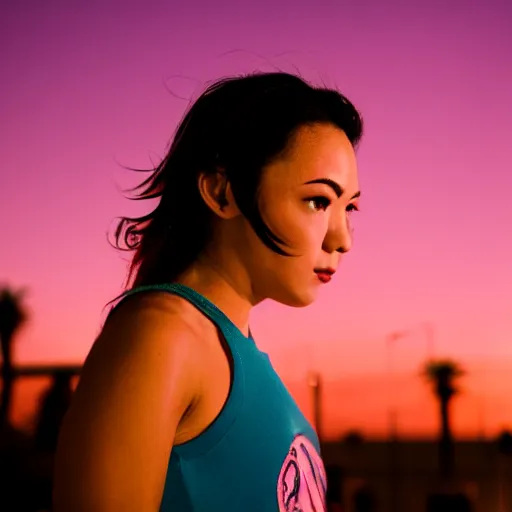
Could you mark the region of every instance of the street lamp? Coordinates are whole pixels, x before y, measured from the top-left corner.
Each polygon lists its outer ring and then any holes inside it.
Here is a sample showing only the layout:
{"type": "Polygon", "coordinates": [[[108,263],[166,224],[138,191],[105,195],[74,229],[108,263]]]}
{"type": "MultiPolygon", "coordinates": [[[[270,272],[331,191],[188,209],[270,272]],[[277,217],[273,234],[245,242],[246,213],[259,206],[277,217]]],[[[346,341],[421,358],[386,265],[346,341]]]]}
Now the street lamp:
{"type": "Polygon", "coordinates": [[[388,376],[389,380],[388,387],[388,391],[389,395],[388,400],[388,407],[389,435],[392,440],[396,439],[397,435],[397,415],[395,399],[395,390],[394,360],[394,347],[397,340],[406,336],[407,332],[405,331],[398,331],[388,334],[386,339],[388,376]]]}
{"type": "MultiPolygon", "coordinates": [[[[400,494],[400,482],[399,484],[400,473],[399,469],[398,436],[395,375],[394,362],[394,348],[398,340],[403,338],[414,332],[414,328],[405,330],[392,332],[386,336],[387,361],[389,382],[389,399],[388,403],[389,411],[389,434],[390,438],[389,451],[389,488],[390,492],[389,499],[390,510],[395,511],[399,511],[401,507],[399,496],[400,494]]],[[[432,324],[428,321],[421,324],[426,336],[426,342],[427,358],[433,358],[433,346],[434,340],[432,324]]]]}
{"type": "Polygon", "coordinates": [[[322,422],[323,418],[322,403],[322,395],[323,393],[322,380],[321,376],[319,372],[311,372],[309,376],[308,383],[312,393],[313,411],[315,429],[318,437],[320,441],[323,441],[323,426],[322,422]]]}
{"type": "MultiPolygon", "coordinates": [[[[417,328],[412,328],[404,330],[392,332],[386,337],[387,359],[389,386],[388,392],[389,392],[388,402],[389,412],[388,410],[389,422],[389,434],[391,439],[396,439],[397,435],[397,413],[395,399],[395,383],[394,352],[394,348],[397,341],[413,333],[417,328]]],[[[425,334],[426,342],[426,355],[428,360],[432,360],[434,356],[434,330],[431,322],[424,322],[419,325],[425,334]]]]}

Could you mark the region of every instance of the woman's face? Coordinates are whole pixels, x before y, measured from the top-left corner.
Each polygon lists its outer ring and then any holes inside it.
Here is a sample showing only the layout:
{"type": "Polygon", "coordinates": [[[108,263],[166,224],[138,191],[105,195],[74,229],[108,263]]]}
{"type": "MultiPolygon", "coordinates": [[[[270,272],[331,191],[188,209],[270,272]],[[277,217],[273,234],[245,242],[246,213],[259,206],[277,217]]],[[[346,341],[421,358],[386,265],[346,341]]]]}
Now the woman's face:
{"type": "Polygon", "coordinates": [[[359,186],[357,164],[353,147],[344,132],[330,124],[317,124],[300,128],[287,153],[263,170],[260,186],[259,203],[263,219],[275,235],[288,244],[283,249],[292,256],[280,256],[265,246],[252,230],[246,231],[242,249],[246,268],[250,273],[254,295],[260,300],[270,298],[284,304],[297,307],[306,306],[314,300],[320,287],[330,285],[321,280],[314,269],[329,268],[336,270],[340,262],[341,254],[349,251],[352,245],[350,218],[352,212],[358,209],[359,186]]]}

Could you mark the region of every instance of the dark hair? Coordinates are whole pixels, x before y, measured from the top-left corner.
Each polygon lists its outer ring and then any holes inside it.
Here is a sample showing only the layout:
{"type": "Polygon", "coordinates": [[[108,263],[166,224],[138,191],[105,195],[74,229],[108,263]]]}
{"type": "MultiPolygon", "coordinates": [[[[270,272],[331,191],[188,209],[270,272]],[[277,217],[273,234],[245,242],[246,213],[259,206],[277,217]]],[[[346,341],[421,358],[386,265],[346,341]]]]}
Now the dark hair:
{"type": "Polygon", "coordinates": [[[155,209],[147,215],[136,218],[121,217],[115,232],[116,248],[134,252],[129,273],[129,280],[135,275],[134,286],[171,282],[191,265],[210,241],[213,214],[200,196],[198,181],[200,173],[224,171],[231,185],[236,203],[259,237],[271,250],[283,255],[288,255],[278,244],[285,245],[265,224],[258,209],[258,190],[262,169],[285,152],[299,127],[319,123],[328,123],[341,128],[355,148],[362,135],[362,120],[359,113],[349,100],[335,90],[311,86],[301,78],[284,72],[272,72],[221,79],[208,87],[189,109],[178,127],[167,154],[157,167],[148,171],[153,174],[132,190],[135,200],[160,198],[155,209]]]}

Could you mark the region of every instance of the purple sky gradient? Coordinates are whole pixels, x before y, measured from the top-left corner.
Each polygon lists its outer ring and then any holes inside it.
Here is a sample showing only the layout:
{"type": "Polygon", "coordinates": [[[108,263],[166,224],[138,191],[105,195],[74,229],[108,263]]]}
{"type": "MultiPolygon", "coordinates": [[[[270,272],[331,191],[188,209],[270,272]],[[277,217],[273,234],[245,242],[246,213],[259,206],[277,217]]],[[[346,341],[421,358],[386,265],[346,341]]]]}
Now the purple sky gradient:
{"type": "MultiPolygon", "coordinates": [[[[28,285],[32,320],[20,339],[17,354],[20,361],[83,360],[100,326],[103,306],[120,291],[125,274],[124,262],[107,243],[106,236],[116,215],[140,213],[148,207],[127,202],[118,191],[136,183],[136,178],[120,166],[147,167],[162,155],[188,103],[176,97],[195,98],[208,81],[229,74],[277,68],[300,72],[309,81],[338,87],[363,113],[367,128],[359,153],[363,209],[356,219],[355,247],[317,303],[306,310],[294,310],[271,303],[260,305],[252,315],[253,330],[262,349],[268,351],[285,380],[299,389],[309,366],[317,365],[333,387],[372,375],[381,383],[367,387],[356,384],[336,425],[358,422],[369,428],[386,420],[375,413],[385,376],[385,336],[394,329],[415,328],[414,333],[398,342],[395,353],[398,372],[409,391],[400,398],[404,429],[418,430],[416,402],[428,392],[415,374],[427,350],[419,324],[430,320],[435,325],[436,353],[458,358],[470,371],[458,414],[460,427],[469,429],[471,410],[485,397],[491,428],[512,422],[511,404],[503,401],[512,394],[512,316],[512,173],[510,165],[512,126],[512,6],[503,0],[457,5],[453,2],[326,2],[304,5],[273,2],[249,6],[236,2],[152,2],[52,2],[3,2],[0,12],[0,131],[0,214],[2,221],[0,277],[16,286],[28,285]],[[355,402],[366,403],[365,414],[355,402]]],[[[435,427],[435,411],[422,422],[435,427]]]]}

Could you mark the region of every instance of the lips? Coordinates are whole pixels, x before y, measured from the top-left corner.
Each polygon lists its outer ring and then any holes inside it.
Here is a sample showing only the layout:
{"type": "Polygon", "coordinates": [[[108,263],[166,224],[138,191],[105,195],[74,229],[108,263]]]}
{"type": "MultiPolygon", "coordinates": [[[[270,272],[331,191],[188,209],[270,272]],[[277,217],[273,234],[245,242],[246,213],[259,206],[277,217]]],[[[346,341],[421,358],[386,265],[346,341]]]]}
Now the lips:
{"type": "Polygon", "coordinates": [[[332,276],[331,274],[323,272],[316,272],[316,274],[318,277],[318,279],[324,283],[326,283],[330,281],[332,276]]]}
{"type": "Polygon", "coordinates": [[[314,271],[321,282],[325,283],[329,282],[331,280],[332,276],[335,272],[335,270],[331,268],[318,268],[314,270],[314,271]]]}

